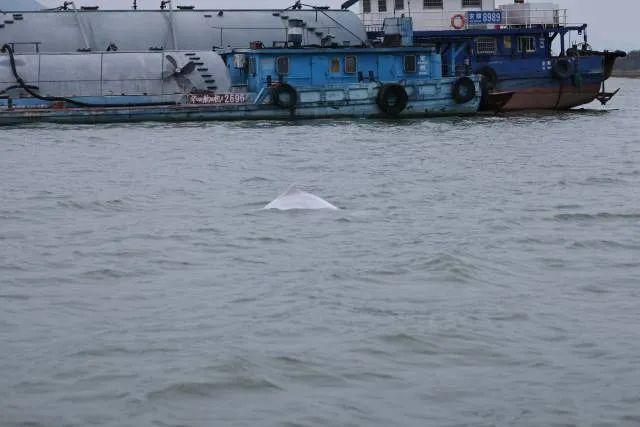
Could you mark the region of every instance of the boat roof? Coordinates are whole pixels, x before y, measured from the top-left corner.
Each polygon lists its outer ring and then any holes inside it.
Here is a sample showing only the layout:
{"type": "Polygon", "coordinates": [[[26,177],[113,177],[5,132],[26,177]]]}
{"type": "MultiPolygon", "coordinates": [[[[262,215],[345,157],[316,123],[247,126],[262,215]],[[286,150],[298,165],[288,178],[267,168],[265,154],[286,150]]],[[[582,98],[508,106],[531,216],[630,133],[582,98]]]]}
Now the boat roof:
{"type": "MultiPolygon", "coordinates": [[[[288,12],[315,12],[316,9],[307,8],[294,10],[279,8],[246,8],[242,9],[228,8],[207,9],[203,8],[183,9],[144,9],[140,8],[136,10],[128,9],[114,9],[100,8],[96,9],[90,8],[82,8],[78,7],[77,11],[94,13],[109,12],[125,12],[130,13],[153,12],[159,12],[166,13],[170,12],[177,13],[188,13],[201,12],[205,13],[212,12],[271,12],[277,13],[288,12]]],[[[36,8],[24,7],[20,8],[13,3],[20,0],[0,0],[0,6],[0,10],[15,12],[29,12],[52,13],[56,13],[75,12],[71,7],[65,10],[46,8],[33,0],[23,0],[27,6],[32,1],[40,6],[36,8]],[[11,4],[12,6],[1,7],[4,4],[8,5],[11,4]]],[[[333,8],[317,8],[318,12],[337,12],[354,13],[348,10],[333,8]]]]}
{"type": "MultiPolygon", "coordinates": [[[[586,30],[588,26],[587,23],[579,26],[560,26],[533,28],[512,28],[490,29],[454,30],[441,30],[419,31],[414,31],[414,38],[436,40],[447,40],[471,38],[481,36],[494,36],[517,35],[527,35],[550,34],[558,33],[563,34],[574,31],[582,32],[586,30]]],[[[384,37],[384,31],[370,31],[368,34],[369,38],[384,37]]]]}
{"type": "Polygon", "coordinates": [[[263,48],[259,49],[241,48],[232,49],[230,53],[272,54],[307,54],[330,55],[338,53],[351,54],[386,54],[409,53],[422,52],[429,53],[435,50],[435,46],[431,45],[420,45],[422,46],[398,47],[330,47],[326,48],[316,47],[286,48],[263,48]]]}

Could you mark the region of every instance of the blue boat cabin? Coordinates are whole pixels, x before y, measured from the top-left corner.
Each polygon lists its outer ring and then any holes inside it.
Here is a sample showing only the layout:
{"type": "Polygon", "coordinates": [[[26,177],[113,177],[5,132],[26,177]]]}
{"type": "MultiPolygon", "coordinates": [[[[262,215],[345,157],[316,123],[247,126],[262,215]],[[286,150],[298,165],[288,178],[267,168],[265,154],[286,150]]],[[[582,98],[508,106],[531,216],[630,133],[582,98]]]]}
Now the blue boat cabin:
{"type": "Polygon", "coordinates": [[[411,80],[440,80],[442,76],[442,66],[441,55],[432,47],[373,49],[361,48],[327,49],[314,48],[302,49],[236,49],[227,55],[227,65],[231,73],[233,85],[237,87],[246,87],[247,92],[258,92],[263,88],[277,82],[287,83],[295,87],[306,87],[343,85],[369,81],[396,82],[411,80]]]}

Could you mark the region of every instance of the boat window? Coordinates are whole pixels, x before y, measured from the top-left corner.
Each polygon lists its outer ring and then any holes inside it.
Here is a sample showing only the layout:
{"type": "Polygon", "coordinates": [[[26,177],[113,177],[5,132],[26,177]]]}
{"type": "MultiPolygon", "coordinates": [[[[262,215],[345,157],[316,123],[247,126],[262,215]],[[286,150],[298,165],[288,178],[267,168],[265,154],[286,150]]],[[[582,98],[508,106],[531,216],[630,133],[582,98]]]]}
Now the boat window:
{"type": "Polygon", "coordinates": [[[482,0],[462,0],[462,7],[481,7],[482,5],[482,0]]]}
{"type": "Polygon", "coordinates": [[[394,9],[397,10],[403,10],[404,8],[404,0],[395,0],[394,9]]]}
{"type": "Polygon", "coordinates": [[[349,74],[353,74],[357,72],[357,60],[355,56],[345,56],[345,73],[349,74]]]}
{"type": "Polygon", "coordinates": [[[249,58],[249,73],[254,76],[256,75],[256,60],[254,57],[250,57],[252,58],[249,58]]]}
{"type": "Polygon", "coordinates": [[[492,37],[479,37],[476,41],[476,50],[478,55],[493,55],[497,54],[497,40],[492,37]]]}
{"type": "Polygon", "coordinates": [[[330,71],[333,73],[340,73],[340,59],[338,58],[332,58],[331,60],[330,67],[330,71]]]}
{"type": "Polygon", "coordinates": [[[521,52],[525,52],[529,53],[537,51],[536,50],[536,41],[535,37],[526,36],[524,37],[519,37],[518,40],[518,51],[521,52]]]}
{"type": "Polygon", "coordinates": [[[511,49],[512,47],[512,40],[511,36],[505,36],[503,41],[505,50],[506,49],[511,49]]]}
{"type": "Polygon", "coordinates": [[[416,55],[406,55],[404,58],[404,69],[405,73],[415,73],[417,69],[416,59],[416,55]]]}
{"type": "Polygon", "coordinates": [[[386,2],[388,0],[378,0],[378,11],[381,12],[385,12],[387,11],[387,7],[386,2]]]}
{"type": "Polygon", "coordinates": [[[443,9],[443,0],[423,0],[423,9],[443,9]]]}
{"type": "Polygon", "coordinates": [[[285,75],[289,73],[289,58],[287,57],[277,57],[276,60],[276,73],[279,75],[285,75]]]}
{"type": "Polygon", "coordinates": [[[371,11],[371,0],[363,0],[362,3],[362,12],[365,13],[370,13],[371,11]]]}

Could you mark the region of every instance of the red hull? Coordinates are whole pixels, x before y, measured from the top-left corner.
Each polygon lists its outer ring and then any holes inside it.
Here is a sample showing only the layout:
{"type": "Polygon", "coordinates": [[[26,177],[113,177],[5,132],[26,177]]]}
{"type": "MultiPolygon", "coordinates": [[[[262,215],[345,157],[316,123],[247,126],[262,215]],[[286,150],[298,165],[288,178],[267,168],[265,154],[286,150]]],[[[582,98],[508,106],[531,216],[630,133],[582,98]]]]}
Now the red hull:
{"type": "Polygon", "coordinates": [[[578,88],[572,85],[564,85],[555,87],[545,88],[519,89],[515,91],[511,99],[502,109],[504,111],[527,110],[543,109],[552,110],[564,110],[589,103],[595,100],[600,90],[600,84],[585,84],[582,88],[578,88]]]}

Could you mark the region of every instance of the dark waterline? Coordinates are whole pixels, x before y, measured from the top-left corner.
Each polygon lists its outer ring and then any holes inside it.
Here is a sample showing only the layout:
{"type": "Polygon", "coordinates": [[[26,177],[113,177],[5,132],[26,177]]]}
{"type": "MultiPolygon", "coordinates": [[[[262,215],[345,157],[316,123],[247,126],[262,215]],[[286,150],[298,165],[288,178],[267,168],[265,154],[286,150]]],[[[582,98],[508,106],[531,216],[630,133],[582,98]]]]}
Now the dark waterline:
{"type": "Polygon", "coordinates": [[[327,121],[283,123],[264,122],[74,126],[40,125],[0,130],[0,426],[269,426],[640,425],[640,80],[614,79],[608,86],[622,86],[621,94],[604,110],[595,103],[583,111],[409,121],[327,121]],[[260,208],[293,183],[342,208],[337,212],[270,212],[260,208]]]}

